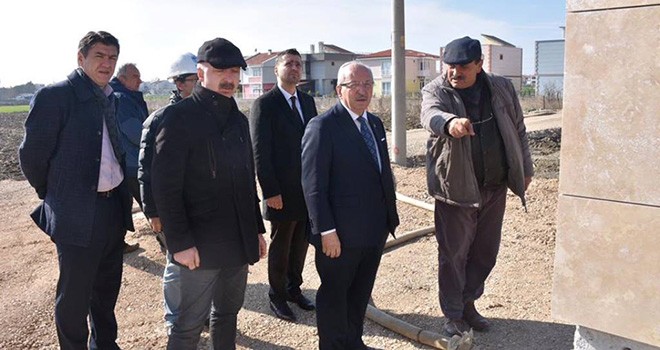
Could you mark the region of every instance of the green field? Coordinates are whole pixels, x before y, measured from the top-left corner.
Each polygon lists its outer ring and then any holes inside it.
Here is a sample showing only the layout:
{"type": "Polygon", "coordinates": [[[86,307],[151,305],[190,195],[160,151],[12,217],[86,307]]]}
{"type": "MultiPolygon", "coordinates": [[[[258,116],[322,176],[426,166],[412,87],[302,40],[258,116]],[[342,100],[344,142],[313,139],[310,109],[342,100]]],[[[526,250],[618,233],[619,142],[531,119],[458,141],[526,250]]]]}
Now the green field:
{"type": "Polygon", "coordinates": [[[10,106],[0,106],[0,113],[13,113],[28,112],[29,110],[29,105],[12,105],[10,106]]]}

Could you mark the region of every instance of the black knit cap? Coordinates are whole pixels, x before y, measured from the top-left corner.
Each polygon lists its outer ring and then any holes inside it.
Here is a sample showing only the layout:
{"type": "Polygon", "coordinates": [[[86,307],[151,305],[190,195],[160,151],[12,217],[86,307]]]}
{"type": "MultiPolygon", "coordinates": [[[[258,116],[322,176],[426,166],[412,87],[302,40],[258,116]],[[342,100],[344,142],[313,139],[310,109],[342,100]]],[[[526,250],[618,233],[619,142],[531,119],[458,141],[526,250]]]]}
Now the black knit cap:
{"type": "Polygon", "coordinates": [[[223,38],[215,38],[215,39],[204,42],[198,51],[197,58],[197,63],[207,62],[215,68],[218,69],[225,69],[233,67],[240,67],[246,69],[247,65],[239,48],[229,41],[223,38]]]}
{"type": "Polygon", "coordinates": [[[444,50],[443,61],[447,64],[466,64],[476,60],[480,60],[482,54],[480,41],[467,36],[462,38],[456,39],[447,44],[444,50]]]}

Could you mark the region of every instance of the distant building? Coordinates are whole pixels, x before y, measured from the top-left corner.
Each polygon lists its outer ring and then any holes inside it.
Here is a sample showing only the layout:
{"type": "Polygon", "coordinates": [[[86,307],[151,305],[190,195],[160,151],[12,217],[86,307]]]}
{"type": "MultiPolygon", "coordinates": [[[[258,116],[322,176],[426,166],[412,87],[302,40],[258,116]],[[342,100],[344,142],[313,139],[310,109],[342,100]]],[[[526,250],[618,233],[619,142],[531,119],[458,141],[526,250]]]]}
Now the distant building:
{"type": "Polygon", "coordinates": [[[17,95],[14,99],[17,101],[31,101],[33,97],[36,94],[32,93],[24,93],[17,95]]]}
{"type": "MultiPolygon", "coordinates": [[[[413,50],[405,50],[405,78],[406,94],[415,94],[420,92],[422,87],[438,76],[440,73],[440,56],[413,50]]],[[[374,96],[379,97],[386,96],[390,96],[392,92],[392,68],[391,49],[389,49],[366,55],[360,56],[357,60],[370,67],[374,77],[374,96]]]]}
{"type": "Polygon", "coordinates": [[[176,86],[174,83],[167,80],[155,80],[148,82],[143,82],[140,87],[140,91],[148,95],[170,95],[171,91],[176,90],[176,86]]]}
{"type": "MultiPolygon", "coordinates": [[[[492,35],[482,34],[481,44],[483,59],[483,67],[484,71],[506,77],[512,81],[515,89],[519,92],[522,86],[522,62],[523,50],[510,43],[492,35]]],[[[446,72],[447,65],[443,63],[442,72],[446,72]]],[[[444,47],[440,49],[440,55],[442,56],[444,52],[444,47]]]]}
{"type": "Polygon", "coordinates": [[[277,84],[277,79],[274,72],[276,57],[279,52],[274,52],[271,50],[265,53],[257,53],[247,58],[246,59],[247,67],[245,71],[241,71],[241,87],[242,97],[248,99],[253,99],[258,97],[269,90],[277,84]]]}
{"type": "Polygon", "coordinates": [[[310,44],[310,52],[301,54],[304,65],[304,72],[301,83],[299,85],[300,89],[313,95],[326,96],[335,94],[336,80],[339,68],[345,63],[353,60],[359,55],[335,45],[325,43],[320,41],[317,48],[310,44]]]}
{"type": "MultiPolygon", "coordinates": [[[[344,63],[355,59],[356,54],[335,45],[318,42],[318,51],[312,43],[309,53],[301,53],[303,64],[303,70],[298,89],[313,95],[331,95],[335,93],[336,79],[339,67],[344,63]]],[[[257,53],[246,58],[247,69],[241,73],[241,87],[242,97],[248,99],[254,99],[273,88],[277,83],[277,78],[274,72],[278,52],[270,50],[265,53],[257,53]]]]}
{"type": "Polygon", "coordinates": [[[537,95],[544,95],[547,93],[557,93],[561,94],[563,92],[564,64],[565,40],[561,39],[559,40],[547,40],[535,42],[535,68],[537,80],[536,81],[536,91],[537,95]]]}
{"type": "Polygon", "coordinates": [[[537,79],[536,75],[532,74],[533,75],[523,75],[523,86],[527,86],[535,88],[536,87],[537,79]]]}

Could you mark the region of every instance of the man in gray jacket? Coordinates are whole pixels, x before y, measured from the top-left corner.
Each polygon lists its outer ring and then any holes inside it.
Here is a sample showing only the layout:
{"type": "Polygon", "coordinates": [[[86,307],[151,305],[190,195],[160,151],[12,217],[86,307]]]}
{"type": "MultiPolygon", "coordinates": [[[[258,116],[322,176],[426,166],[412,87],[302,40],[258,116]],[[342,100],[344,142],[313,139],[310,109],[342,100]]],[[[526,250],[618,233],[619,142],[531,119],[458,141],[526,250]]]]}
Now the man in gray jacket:
{"type": "Polygon", "coordinates": [[[434,80],[423,88],[421,123],[431,134],[427,143],[427,179],[429,192],[435,199],[435,230],[439,248],[439,296],[441,309],[447,320],[442,328],[445,335],[460,335],[471,327],[478,331],[487,331],[491,324],[475,309],[474,302],[483,294],[485,281],[495,264],[500,242],[502,224],[505,207],[507,187],[525,203],[524,194],[532,179],[533,169],[521,107],[512,83],[506,78],[482,72],[481,42],[464,36],[451,42],[445,48],[443,60],[448,66],[447,72],[434,80]]]}

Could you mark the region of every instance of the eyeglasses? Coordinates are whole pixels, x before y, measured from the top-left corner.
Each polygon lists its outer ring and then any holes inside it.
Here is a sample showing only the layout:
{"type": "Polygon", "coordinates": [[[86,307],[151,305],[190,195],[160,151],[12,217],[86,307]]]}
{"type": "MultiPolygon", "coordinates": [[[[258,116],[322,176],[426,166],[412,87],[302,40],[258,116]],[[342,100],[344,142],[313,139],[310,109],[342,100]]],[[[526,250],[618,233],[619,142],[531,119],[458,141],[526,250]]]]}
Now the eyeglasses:
{"type": "Polygon", "coordinates": [[[187,82],[191,81],[194,82],[198,81],[199,78],[197,76],[193,76],[185,79],[183,80],[187,82]]]}
{"type": "Polygon", "coordinates": [[[369,89],[373,87],[374,83],[373,81],[365,81],[361,82],[353,81],[351,82],[342,83],[339,85],[350,89],[354,89],[360,87],[358,86],[362,86],[366,89],[369,89]]]}

